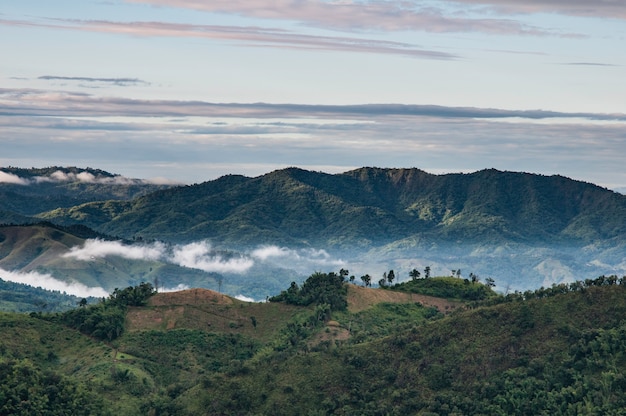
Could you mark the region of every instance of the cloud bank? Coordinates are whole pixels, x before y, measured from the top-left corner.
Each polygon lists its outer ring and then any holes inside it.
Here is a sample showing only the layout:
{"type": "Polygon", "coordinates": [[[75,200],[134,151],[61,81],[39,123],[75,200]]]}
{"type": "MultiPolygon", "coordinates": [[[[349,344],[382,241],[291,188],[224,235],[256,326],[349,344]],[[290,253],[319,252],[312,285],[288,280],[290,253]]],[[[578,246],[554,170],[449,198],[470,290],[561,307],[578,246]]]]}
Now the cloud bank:
{"type": "Polygon", "coordinates": [[[345,266],[345,261],[333,258],[327,251],[319,249],[293,249],[276,246],[265,246],[259,247],[247,253],[239,253],[218,251],[206,240],[187,244],[169,245],[158,242],[147,244],[125,244],[119,241],[106,241],[98,239],[89,239],[80,247],[74,247],[62,256],[82,261],[89,261],[114,256],[131,260],[160,261],[179,266],[200,270],[207,272],[243,274],[250,270],[257,262],[294,270],[303,273],[308,273],[312,270],[322,269],[333,269],[345,266]]]}
{"type": "MultiPolygon", "coordinates": [[[[299,33],[285,29],[250,26],[234,26],[187,24],[179,23],[137,21],[129,22],[98,20],[70,20],[56,19],[43,24],[33,21],[6,20],[0,19],[0,25],[24,27],[41,27],[49,29],[59,29],[102,33],[129,36],[183,38],[196,38],[234,42],[242,46],[253,46],[269,48],[334,51],[399,55],[416,58],[433,59],[455,59],[457,55],[441,51],[425,49],[413,44],[369,38],[315,35],[299,33]]],[[[52,77],[52,79],[64,79],[65,77],[52,77]]],[[[67,77],[76,80],[82,77],[67,77]]],[[[84,77],[87,80],[98,78],[84,77]]]]}
{"type": "Polygon", "coordinates": [[[12,184],[23,185],[27,185],[30,183],[27,179],[19,177],[17,175],[0,171],[0,183],[12,184]]]}
{"type": "Polygon", "coordinates": [[[19,272],[0,269],[0,278],[7,281],[25,284],[35,287],[39,287],[47,290],[64,292],[68,294],[80,297],[106,297],[110,294],[101,287],[88,287],[81,283],[75,282],[67,282],[58,280],[49,274],[43,274],[36,272],[19,272]]]}
{"type": "Polygon", "coordinates": [[[147,244],[124,244],[119,241],[106,241],[98,239],[88,239],[82,247],[75,246],[67,253],[62,256],[82,261],[87,261],[114,256],[131,260],[160,261],[183,267],[191,268],[208,272],[245,274],[254,264],[254,260],[250,258],[231,254],[221,254],[214,250],[209,241],[201,241],[188,244],[171,246],[158,242],[147,244]]]}
{"type": "MultiPolygon", "coordinates": [[[[129,0],[129,2],[199,10],[211,13],[228,14],[259,19],[295,21],[308,26],[345,31],[370,31],[374,30],[392,32],[413,30],[439,33],[460,32],[479,32],[492,34],[543,35],[555,34],[553,31],[521,23],[516,20],[492,17],[476,17],[471,15],[472,9],[462,5],[467,2],[472,5],[489,6],[494,10],[510,15],[509,11],[519,13],[518,9],[476,0],[427,3],[412,1],[332,1],[312,0],[301,2],[285,0],[253,2],[242,0],[215,0],[208,2],[201,2],[190,0],[129,0]]],[[[535,8],[521,8],[527,12],[533,10],[542,10],[537,0],[535,8]]],[[[554,7],[549,10],[560,10],[554,7]]]]}
{"type": "Polygon", "coordinates": [[[63,257],[84,261],[112,256],[120,257],[131,260],[137,260],[156,261],[163,257],[165,250],[165,245],[160,243],[155,243],[151,245],[125,245],[118,241],[108,241],[97,239],[85,240],[85,244],[81,247],[76,246],[71,248],[69,252],[63,255],[63,257]]]}
{"type": "Polygon", "coordinates": [[[95,175],[87,171],[77,173],[73,172],[64,172],[60,170],[53,172],[48,176],[37,176],[30,178],[21,177],[17,175],[0,170],[0,183],[14,184],[27,186],[27,185],[43,183],[56,183],[73,182],[93,184],[118,185],[141,185],[145,184],[160,185],[176,185],[181,182],[163,178],[143,179],[128,178],[120,175],[109,176],[95,175]]]}
{"type": "MultiPolygon", "coordinates": [[[[469,19],[457,18],[449,21],[444,18],[445,10],[455,5],[456,10],[463,5],[485,9],[497,14],[551,13],[574,16],[595,17],[606,17],[618,19],[626,19],[626,3],[619,1],[599,1],[591,3],[587,0],[528,0],[523,2],[516,0],[456,0],[431,2],[427,5],[414,0],[404,1],[333,1],[311,0],[304,2],[295,2],[291,0],[283,0],[250,2],[245,0],[215,0],[208,2],[201,2],[193,0],[126,0],[129,2],[201,10],[208,12],[231,14],[257,18],[294,20],[317,26],[350,29],[367,27],[389,30],[402,30],[424,26],[432,30],[448,30],[469,19]]],[[[489,28],[488,18],[485,24],[489,28]]],[[[481,18],[477,23],[483,23],[481,18]]]]}
{"type": "Polygon", "coordinates": [[[136,78],[105,78],[83,77],[54,76],[54,75],[44,75],[37,78],[41,80],[54,81],[61,81],[78,82],[94,84],[108,84],[118,86],[124,86],[151,85],[147,82],[136,78]]]}

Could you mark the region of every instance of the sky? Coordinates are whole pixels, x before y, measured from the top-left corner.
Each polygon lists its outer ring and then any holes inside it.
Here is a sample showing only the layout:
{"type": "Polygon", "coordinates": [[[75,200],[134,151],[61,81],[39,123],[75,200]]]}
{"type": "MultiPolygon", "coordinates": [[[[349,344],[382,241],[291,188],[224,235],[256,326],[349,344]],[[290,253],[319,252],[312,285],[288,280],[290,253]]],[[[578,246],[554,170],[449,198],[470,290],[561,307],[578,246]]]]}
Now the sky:
{"type": "Polygon", "coordinates": [[[185,183],[198,183],[228,174],[255,176],[289,166],[334,173],[363,166],[420,168],[433,173],[469,172],[487,168],[561,175],[626,192],[626,2],[619,0],[459,0],[455,1],[249,0],[1,0],[0,15],[0,166],[34,167],[63,166],[93,167],[132,178],[164,178],[185,183]]]}

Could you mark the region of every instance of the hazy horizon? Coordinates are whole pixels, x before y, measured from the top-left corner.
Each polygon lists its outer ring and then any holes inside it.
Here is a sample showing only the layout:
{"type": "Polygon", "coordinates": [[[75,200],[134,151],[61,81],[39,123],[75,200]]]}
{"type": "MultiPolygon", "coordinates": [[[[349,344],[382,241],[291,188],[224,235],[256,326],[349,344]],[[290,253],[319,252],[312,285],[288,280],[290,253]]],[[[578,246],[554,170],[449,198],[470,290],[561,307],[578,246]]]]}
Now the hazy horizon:
{"type": "Polygon", "coordinates": [[[0,64],[0,166],[91,166],[133,178],[163,178],[186,183],[203,182],[229,173],[255,176],[288,166],[335,173],[362,166],[417,167],[432,173],[477,171],[483,168],[560,175],[614,189],[626,189],[626,172],[622,164],[626,149],[626,55],[614,53],[623,49],[626,36],[626,4],[603,2],[590,7],[570,0],[515,2],[507,0],[405,1],[215,1],[165,0],[63,1],[59,2],[7,0],[0,14],[0,45],[8,58],[0,64]]]}

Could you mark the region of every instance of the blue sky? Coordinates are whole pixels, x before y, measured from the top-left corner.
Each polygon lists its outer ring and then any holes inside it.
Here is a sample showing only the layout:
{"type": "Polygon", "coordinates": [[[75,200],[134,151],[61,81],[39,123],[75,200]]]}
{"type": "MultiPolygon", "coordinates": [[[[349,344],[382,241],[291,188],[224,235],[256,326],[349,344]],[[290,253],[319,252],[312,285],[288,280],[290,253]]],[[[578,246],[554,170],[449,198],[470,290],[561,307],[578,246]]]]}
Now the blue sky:
{"type": "Polygon", "coordinates": [[[63,0],[59,1],[3,0],[0,11],[0,166],[38,167],[64,165],[99,168],[130,177],[149,178],[162,177],[187,183],[202,182],[230,172],[254,176],[288,166],[339,173],[359,166],[416,167],[432,172],[467,172],[486,168],[563,175],[615,189],[626,189],[626,3],[621,1],[555,0],[360,1],[284,0],[63,0]]]}

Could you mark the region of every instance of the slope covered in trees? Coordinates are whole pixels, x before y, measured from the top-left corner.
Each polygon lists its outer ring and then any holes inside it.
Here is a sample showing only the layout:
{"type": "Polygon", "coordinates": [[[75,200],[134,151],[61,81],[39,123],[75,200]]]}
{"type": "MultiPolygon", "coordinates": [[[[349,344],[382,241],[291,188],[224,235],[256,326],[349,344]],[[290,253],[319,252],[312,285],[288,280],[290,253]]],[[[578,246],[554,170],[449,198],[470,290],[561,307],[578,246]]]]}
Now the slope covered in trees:
{"type": "Polygon", "coordinates": [[[365,168],[334,175],[289,168],[254,178],[227,176],[202,184],[159,191],[128,202],[100,202],[47,213],[42,217],[66,224],[80,222],[112,235],[188,240],[204,236],[225,242],[239,244],[254,243],[315,244],[339,247],[356,244],[377,244],[419,235],[452,241],[462,239],[467,241],[518,242],[538,241],[559,242],[565,241],[588,242],[610,239],[622,239],[626,232],[626,196],[589,184],[562,177],[486,170],[470,174],[431,175],[418,169],[389,169],[365,168]]]}
{"type": "MultiPolygon", "coordinates": [[[[326,309],[326,291],[343,273],[316,273],[297,290],[309,287],[302,296],[258,305],[195,292],[154,295],[135,303],[127,297],[142,288],[126,288],[106,302],[123,302],[133,323],[110,342],[101,342],[38,315],[0,314],[0,326],[5,336],[0,341],[0,372],[6,375],[0,383],[0,407],[16,414],[32,414],[33,405],[55,414],[58,405],[69,401],[92,414],[179,414],[183,415],[250,414],[295,415],[299,414],[390,415],[423,414],[453,415],[458,414],[618,414],[625,407],[626,279],[611,276],[509,296],[489,296],[484,301],[461,303],[448,315],[410,300],[393,286],[383,289],[358,288],[362,291],[398,293],[407,303],[375,303],[366,308],[326,309]],[[26,390],[20,388],[21,373],[32,387],[26,390]],[[294,300],[309,306],[285,305],[294,300]],[[164,327],[153,324],[160,315],[164,327]],[[146,300],[146,306],[129,306],[146,300]],[[18,397],[24,407],[17,409],[18,397]]],[[[447,284],[451,278],[430,278],[447,284]]],[[[99,308],[96,304],[78,309],[99,308]]]]}

